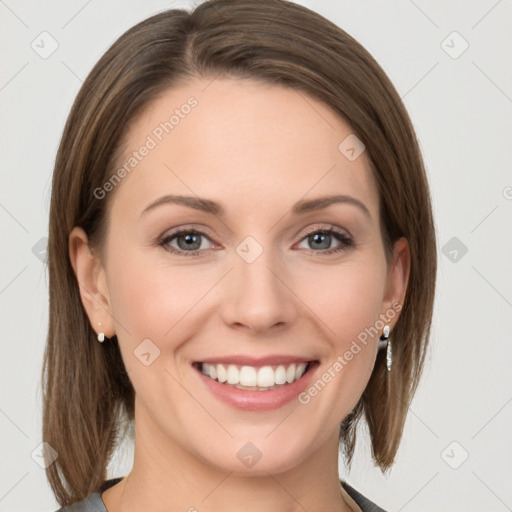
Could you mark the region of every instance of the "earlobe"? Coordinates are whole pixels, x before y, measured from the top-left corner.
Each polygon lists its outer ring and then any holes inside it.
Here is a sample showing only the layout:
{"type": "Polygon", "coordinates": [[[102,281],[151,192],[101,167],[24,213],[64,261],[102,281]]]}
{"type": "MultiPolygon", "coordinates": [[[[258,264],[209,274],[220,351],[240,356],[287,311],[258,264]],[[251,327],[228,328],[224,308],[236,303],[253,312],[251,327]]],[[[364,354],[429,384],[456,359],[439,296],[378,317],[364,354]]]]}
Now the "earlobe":
{"type": "Polygon", "coordinates": [[[91,250],[86,233],[82,228],[76,227],[71,231],[69,238],[69,253],[71,264],[75,274],[78,283],[81,299],[93,329],[97,332],[104,332],[106,337],[112,337],[115,333],[115,327],[111,311],[110,302],[106,280],[105,271],[99,257],[91,250]]]}
{"type": "MultiPolygon", "coordinates": [[[[394,245],[393,256],[389,266],[387,285],[385,296],[384,305],[388,308],[392,308],[394,304],[399,304],[403,306],[408,286],[410,271],[410,253],[408,241],[403,237],[396,241],[394,245]]],[[[397,316],[394,325],[398,319],[399,312],[397,312],[397,316]]]]}

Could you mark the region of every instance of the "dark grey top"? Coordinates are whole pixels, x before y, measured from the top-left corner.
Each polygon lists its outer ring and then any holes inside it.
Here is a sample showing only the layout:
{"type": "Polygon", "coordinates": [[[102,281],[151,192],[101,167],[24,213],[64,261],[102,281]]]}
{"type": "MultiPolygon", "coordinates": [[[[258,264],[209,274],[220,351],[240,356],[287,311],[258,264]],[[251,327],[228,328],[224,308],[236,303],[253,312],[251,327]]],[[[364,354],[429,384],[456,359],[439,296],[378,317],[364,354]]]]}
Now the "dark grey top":
{"type": "MultiPolygon", "coordinates": [[[[123,479],[119,477],[104,482],[99,491],[90,494],[87,498],[80,502],[67,506],[62,507],[55,512],[108,512],[101,498],[101,494],[106,490],[119,482],[123,479]]],[[[339,481],[349,495],[357,504],[363,512],[386,512],[357,491],[344,481],[339,481]]]]}

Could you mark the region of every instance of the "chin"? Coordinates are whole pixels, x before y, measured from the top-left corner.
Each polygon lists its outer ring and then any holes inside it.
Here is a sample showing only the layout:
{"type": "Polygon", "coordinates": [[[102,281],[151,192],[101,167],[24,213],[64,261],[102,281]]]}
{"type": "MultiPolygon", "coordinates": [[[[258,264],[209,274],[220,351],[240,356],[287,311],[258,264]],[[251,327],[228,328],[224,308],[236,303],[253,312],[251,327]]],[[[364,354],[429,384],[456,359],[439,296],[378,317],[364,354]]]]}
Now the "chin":
{"type": "Polygon", "coordinates": [[[239,438],[230,439],[228,443],[216,443],[214,448],[207,454],[199,453],[200,457],[211,466],[241,476],[251,476],[255,477],[283,473],[291,470],[302,463],[313,452],[312,444],[305,440],[307,436],[285,436],[286,440],[277,435],[272,439],[272,434],[266,438],[263,434],[259,437],[253,436],[250,440],[239,438]]]}

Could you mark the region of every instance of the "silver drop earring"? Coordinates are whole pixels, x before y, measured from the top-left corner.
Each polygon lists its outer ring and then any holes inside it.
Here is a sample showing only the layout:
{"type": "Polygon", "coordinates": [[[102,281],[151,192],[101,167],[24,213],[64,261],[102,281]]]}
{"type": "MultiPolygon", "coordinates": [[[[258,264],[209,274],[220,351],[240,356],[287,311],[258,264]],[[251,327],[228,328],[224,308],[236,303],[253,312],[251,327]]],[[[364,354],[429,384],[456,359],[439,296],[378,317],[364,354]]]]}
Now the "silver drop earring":
{"type": "Polygon", "coordinates": [[[391,371],[392,363],[392,348],[391,341],[389,338],[390,329],[389,325],[385,325],[383,329],[383,333],[380,337],[379,348],[386,346],[386,362],[387,372],[391,371]]]}

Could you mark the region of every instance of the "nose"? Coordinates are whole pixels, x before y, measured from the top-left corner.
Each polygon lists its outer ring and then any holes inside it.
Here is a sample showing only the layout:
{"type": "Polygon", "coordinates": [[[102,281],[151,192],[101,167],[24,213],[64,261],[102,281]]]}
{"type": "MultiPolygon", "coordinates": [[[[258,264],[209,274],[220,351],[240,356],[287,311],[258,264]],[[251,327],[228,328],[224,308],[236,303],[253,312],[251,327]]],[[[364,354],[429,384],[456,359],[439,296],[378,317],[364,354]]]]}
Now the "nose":
{"type": "Polygon", "coordinates": [[[254,261],[250,262],[236,254],[234,260],[234,267],[229,274],[223,289],[222,303],[220,307],[224,322],[232,328],[241,329],[254,333],[261,333],[271,330],[279,330],[292,324],[298,316],[298,299],[293,292],[293,281],[290,273],[285,270],[285,262],[272,257],[270,250],[265,250],[254,261]]]}

